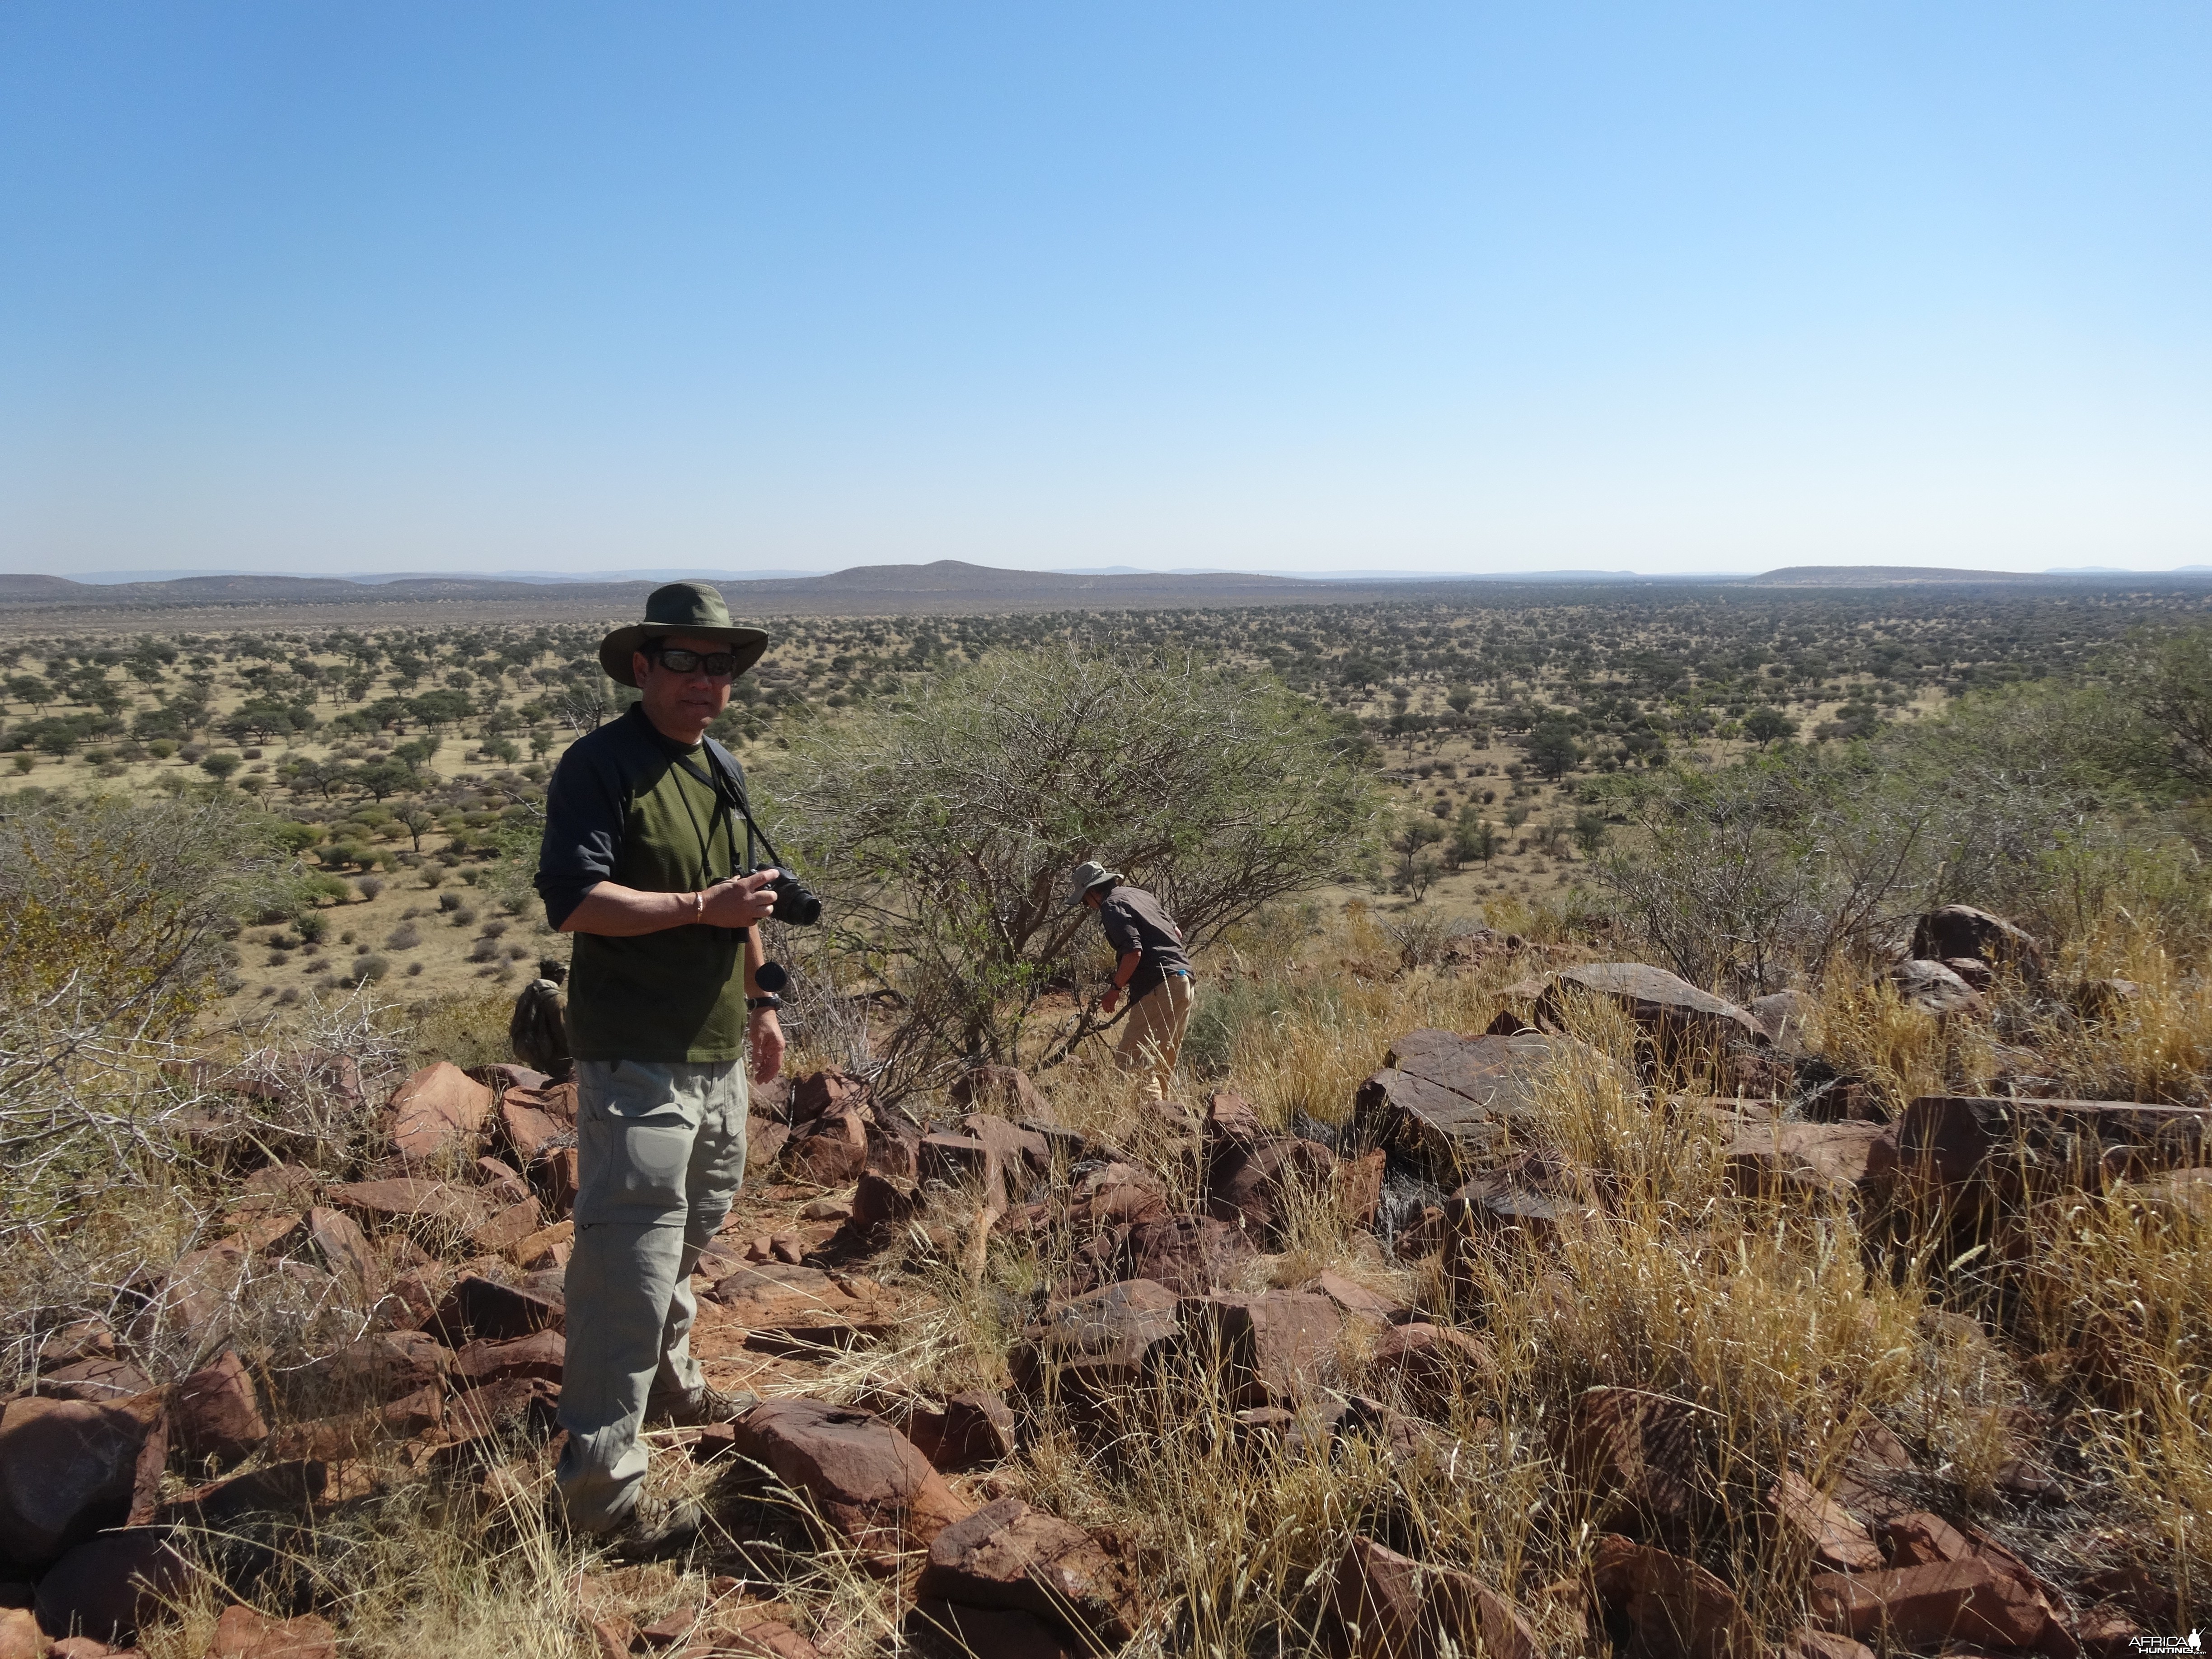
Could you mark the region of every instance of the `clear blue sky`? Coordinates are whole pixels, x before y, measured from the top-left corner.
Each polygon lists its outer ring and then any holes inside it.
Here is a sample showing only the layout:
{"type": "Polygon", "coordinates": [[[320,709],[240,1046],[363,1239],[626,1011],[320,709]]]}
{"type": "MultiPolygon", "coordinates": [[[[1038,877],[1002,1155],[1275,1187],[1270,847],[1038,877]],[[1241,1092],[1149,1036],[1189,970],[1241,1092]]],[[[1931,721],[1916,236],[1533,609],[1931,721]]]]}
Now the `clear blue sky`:
{"type": "Polygon", "coordinates": [[[2188,4],[1303,5],[466,4],[10,0],[0,11],[0,569],[805,569],[957,556],[988,563],[1261,568],[1749,570],[1797,562],[2168,567],[2212,556],[2212,7],[2188,4]]]}

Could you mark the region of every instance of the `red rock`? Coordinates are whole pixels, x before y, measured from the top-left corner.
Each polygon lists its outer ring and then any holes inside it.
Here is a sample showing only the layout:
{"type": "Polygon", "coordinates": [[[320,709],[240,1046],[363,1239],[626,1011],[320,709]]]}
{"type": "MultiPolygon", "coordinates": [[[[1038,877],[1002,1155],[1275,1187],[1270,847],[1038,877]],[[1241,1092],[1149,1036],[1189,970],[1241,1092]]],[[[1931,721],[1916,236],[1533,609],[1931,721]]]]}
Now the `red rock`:
{"type": "Polygon", "coordinates": [[[1806,1626],[1799,1628],[1784,1646],[1784,1659],[1875,1659],[1872,1650],[1852,1638],[1806,1626]]]}
{"type": "Polygon", "coordinates": [[[551,1432],[557,1408],[560,1385],[537,1376],[508,1376],[459,1395],[447,1406],[440,1428],[449,1443],[485,1439],[515,1425],[526,1425],[535,1433],[551,1432]]]}
{"type": "Polygon", "coordinates": [[[41,1367],[65,1364],[91,1358],[114,1358],[117,1352],[115,1335],[103,1320],[88,1319],[70,1323],[49,1334],[41,1343],[36,1358],[41,1367]]]}
{"type": "Polygon", "coordinates": [[[1577,1481],[1613,1499],[1646,1534],[1677,1544],[1686,1540],[1700,1508],[1706,1482],[1698,1434],[1698,1412],[1687,1403],[1623,1389],[1596,1389],[1583,1395],[1571,1412],[1561,1452],[1577,1481]]]}
{"type": "Polygon", "coordinates": [[[1889,1519],[1881,1525],[1881,1534],[1890,1551],[1890,1565],[1903,1567],[1971,1559],[1978,1553],[1964,1534],[1939,1516],[1925,1511],[1914,1511],[1889,1519]]]}
{"type": "Polygon", "coordinates": [[[318,1411],[371,1404],[380,1405],[423,1389],[441,1387],[453,1356],[435,1338],[420,1331],[408,1330],[374,1334],[348,1345],[295,1373],[287,1389],[288,1402],[295,1411],[302,1407],[318,1411]]]}
{"type": "Polygon", "coordinates": [[[86,1637],[65,1637],[56,1642],[46,1650],[51,1659],[143,1659],[136,1648],[125,1650],[86,1637]]]}
{"type": "Polygon", "coordinates": [[[1534,1006],[1536,1023],[1548,1029],[1567,1029],[1571,992],[1612,1002],[1663,1047],[1688,1039],[1708,1044],[1717,1051],[1739,1043],[1765,1047],[1770,1039],[1757,1020],[1737,1005],[1699,989],[1672,973],[1643,963],[1583,964],[1558,971],[1534,1006]]]}
{"type": "Polygon", "coordinates": [[[1977,1180],[2008,1190],[2024,1179],[2057,1184],[2094,1183],[2106,1158],[2123,1153],[2132,1166],[2146,1170],[2195,1164],[2202,1159],[2212,1125],[2212,1110],[2125,1102],[1933,1095],[1913,1100],[1894,1127],[1900,1166],[1917,1177],[1950,1186],[1977,1180]]]}
{"type": "Polygon", "coordinates": [[[29,1398],[9,1401],[0,1413],[0,1556],[31,1570],[44,1566],[101,1528],[121,1525],[150,1504],[167,1450],[167,1420],[159,1395],[147,1394],[123,1402],[100,1403],[29,1398]]]}
{"type": "Polygon", "coordinates": [[[573,1116],[567,1125],[517,1092],[511,1091],[501,1098],[497,1110],[501,1139],[514,1158],[526,1169],[536,1164],[555,1144],[573,1133],[573,1116]]]}
{"type": "Polygon", "coordinates": [[[632,1621],[618,1614],[591,1620],[590,1628],[600,1659],[627,1659],[637,1640],[639,1632],[632,1621]]]}
{"type": "Polygon", "coordinates": [[[815,1121],[804,1135],[794,1135],[784,1147],[784,1164],[793,1179],[825,1187],[840,1187],[854,1182],[867,1165],[869,1147],[866,1121],[858,1107],[836,1110],[815,1121]]]}
{"type": "Polygon", "coordinates": [[[480,1191],[425,1179],[395,1178],[337,1185],[329,1190],[334,1205],[356,1215],[368,1217],[374,1224],[410,1227],[428,1226],[463,1234],[483,1224],[491,1213],[489,1201],[480,1191]]]}
{"type": "Polygon", "coordinates": [[[994,1154],[1006,1179],[1010,1199],[1019,1200],[1051,1173],[1053,1165],[1051,1145],[1043,1133],[1016,1126],[1004,1118],[988,1112],[970,1112],[958,1120],[962,1132],[984,1143],[994,1154]]]}
{"type": "Polygon", "coordinates": [[[1460,1178],[1462,1164],[1503,1146],[1512,1127],[1529,1121],[1533,1090],[1563,1055],[1582,1048],[1568,1040],[1541,1036],[1465,1036],[1423,1029],[1399,1037],[1385,1057],[1386,1069],[1370,1076],[1357,1092],[1351,1127],[1353,1141],[1405,1157],[1447,1184],[1460,1178]]]}
{"type": "Polygon", "coordinates": [[[1338,1213],[1346,1226],[1357,1229],[1371,1229],[1378,1212],[1387,1168],[1387,1154],[1378,1149],[1337,1162],[1332,1174],[1332,1195],[1338,1213]]]}
{"type": "Polygon", "coordinates": [[[822,1659],[817,1647],[783,1621],[769,1620],[745,1626],[733,1636],[721,1638],[714,1650],[714,1659],[822,1659]]]}
{"type": "Polygon", "coordinates": [[[1122,1243],[1116,1267],[1122,1279],[1153,1280],[1185,1295],[1201,1295],[1231,1282],[1257,1252],[1242,1231],[1221,1221],[1199,1216],[1173,1216],[1131,1224],[1122,1243]]]}
{"type": "Polygon", "coordinates": [[[885,1421],[870,1413],[809,1400],[765,1401],[737,1418],[733,1425],[738,1453],[763,1465],[787,1486],[807,1496],[814,1516],[833,1537],[866,1556],[880,1558],[927,1543],[971,1511],[915,1448],[885,1421]]]}
{"type": "Polygon", "coordinates": [[[1219,1091],[1209,1097],[1202,1133],[1209,1146],[1224,1142],[1250,1146],[1258,1144],[1267,1133],[1255,1108],[1244,1097],[1232,1091],[1219,1091]]]}
{"type": "Polygon", "coordinates": [[[897,1180],[872,1171],[864,1171],[859,1177],[852,1200],[849,1220],[853,1228],[864,1233],[877,1228],[902,1225],[921,1212],[922,1206],[921,1195],[912,1182],[897,1180]]]}
{"type": "Polygon", "coordinates": [[[1030,1078],[1018,1068],[1000,1066],[977,1066],[958,1074],[949,1085],[946,1095],[952,1104],[976,1111],[995,1113],[1017,1120],[1042,1115],[1042,1103],[1030,1078]]]}
{"type": "Polygon", "coordinates": [[[413,1074],[396,1090],[390,1104],[392,1144],[399,1155],[411,1161],[425,1160],[452,1151],[473,1152],[495,1101],[491,1091],[449,1063],[440,1061],[413,1074]]]}
{"type": "Polygon", "coordinates": [[[173,1393],[170,1409],[173,1437],[191,1458],[227,1465],[243,1458],[268,1437],[270,1431],[252,1376],[235,1351],[226,1351],[216,1361],[181,1380],[173,1393]]]}
{"type": "Polygon", "coordinates": [[[225,1315],[253,1269],[245,1247],[228,1239],[183,1255],[173,1263],[141,1316],[141,1331],[149,1326],[173,1331],[204,1332],[213,1329],[225,1315]]]}
{"type": "Polygon", "coordinates": [[[477,1158],[475,1168],[477,1184],[506,1206],[519,1205],[533,1198],[527,1182],[517,1170],[498,1158],[487,1156],[477,1158]]]}
{"type": "Polygon", "coordinates": [[[1197,1364],[1213,1370],[1232,1407],[1291,1403],[1336,1380],[1340,1371],[1339,1345],[1346,1323],[1343,1312],[1326,1297],[1287,1291],[1273,1291],[1256,1295],[1217,1294],[1184,1299],[1178,1310],[1197,1364]]]}
{"type": "Polygon", "coordinates": [[[1003,1212],[1010,1203],[1008,1173],[998,1153],[986,1141],[971,1134],[940,1133],[922,1136],[918,1146],[919,1179],[923,1182],[938,1182],[961,1192],[972,1189],[977,1200],[989,1212],[1003,1212]]]}
{"type": "Polygon", "coordinates": [[[1424,1565],[1367,1539],[1353,1539],[1337,1565],[1330,1600],[1336,1650],[1352,1659],[1437,1659],[1446,1651],[1492,1656],[1492,1659],[1541,1659],[1544,1650],[1522,1613],[1508,1599],[1464,1571],[1424,1565]]]}
{"type": "Polygon", "coordinates": [[[1815,1565],[1838,1571],[1875,1571],[1885,1565],[1883,1553],[1866,1530],[1840,1505],[1821,1494],[1811,1483],[1793,1471],[1786,1471],[1769,1495],[1769,1501],[1782,1525],[1806,1548],[1815,1565]]]}
{"type": "Polygon", "coordinates": [[[1020,1611],[1057,1619],[1118,1644],[1133,1634],[1138,1589],[1133,1574],[1082,1528],[1030,1508],[1018,1498],[995,1501],[940,1532],[930,1546],[928,1560],[915,1587],[917,1598],[1020,1611]]]}
{"type": "Polygon", "coordinates": [[[453,1370],[465,1386],[473,1388],[514,1377],[535,1377],[558,1384],[562,1380],[566,1339],[560,1331],[544,1329],[517,1339],[472,1341],[455,1354],[453,1370]]]}
{"type": "Polygon", "coordinates": [[[791,1344],[798,1352],[817,1349],[825,1345],[844,1346],[860,1337],[886,1334],[900,1317],[895,1302],[874,1282],[854,1275],[834,1275],[810,1267],[767,1261],[724,1276],[707,1294],[729,1310],[731,1320],[751,1334],[748,1345],[759,1350],[791,1344]]]}
{"type": "Polygon", "coordinates": [[[1915,958],[1971,958],[1994,966],[2008,967],[2030,978],[2040,978],[2045,969],[2041,945],[2024,931],[2000,917],[1964,904],[1946,905],[1923,915],[1916,923],[1910,953],[1915,958]]]}
{"type": "Polygon", "coordinates": [[[1364,1321],[1375,1325],[1389,1325],[1406,1313],[1402,1305],[1357,1282],[1332,1271],[1325,1271],[1295,1288],[1328,1297],[1349,1319],[1364,1321]]]}
{"type": "Polygon", "coordinates": [[[544,1222],[540,1205],[535,1197],[527,1197],[491,1218],[468,1235],[471,1249],[482,1255],[502,1255],[541,1230],[544,1222]]]}
{"type": "Polygon", "coordinates": [[[1857,1575],[1820,1574],[1811,1579],[1807,1594],[1814,1620],[1828,1628],[1860,1638],[1880,1632],[1891,1643],[1917,1648],[1957,1640],[2021,1648],[2036,1646],[2051,1621],[2051,1611],[2033,1589],[1978,1556],[1857,1575]]]}
{"type": "Polygon", "coordinates": [[[1389,1393],[1419,1410],[1432,1412],[1446,1406],[1462,1378],[1486,1376],[1495,1370],[1494,1358],[1486,1343],[1462,1331],[1421,1322],[1411,1322],[1386,1328],[1370,1352],[1369,1364],[1377,1392],[1389,1393]]]}
{"type": "Polygon", "coordinates": [[[559,1297],[524,1285],[503,1285],[472,1274],[458,1281],[422,1328],[452,1347],[474,1339],[509,1340],[546,1329],[561,1330],[565,1328],[565,1301],[559,1297]]]}
{"type": "Polygon", "coordinates": [[[350,1217],[336,1209],[319,1206],[307,1210],[304,1221],[307,1235],[328,1270],[342,1283],[359,1293],[374,1288],[383,1279],[378,1261],[360,1226],[350,1217]]]}
{"type": "Polygon", "coordinates": [[[83,1359],[40,1372],[36,1387],[40,1395],[55,1399],[94,1402],[118,1401],[147,1392],[152,1386],[150,1380],[127,1362],[111,1358],[83,1359]]]}
{"type": "Polygon", "coordinates": [[[938,1601],[918,1601],[910,1616],[911,1626],[951,1646],[951,1651],[996,1659],[1086,1659],[1097,1650],[1091,1643],[1076,1638],[1057,1622],[1023,1611],[979,1607],[938,1601]]]}
{"type": "Polygon", "coordinates": [[[1914,958],[1894,965],[1883,976],[1905,1004],[1928,1014],[1970,1016],[1980,1013],[1985,1006],[1984,1000],[1963,978],[1939,960],[1914,958]]]}
{"type": "Polygon", "coordinates": [[[1615,1534],[1600,1539],[1592,1565],[1592,1577],[1601,1603],[1626,1617],[1635,1634],[1628,1650],[1634,1659],[1753,1659],[1759,1650],[1756,1632],[1728,1586],[1702,1566],[1663,1551],[1640,1546],[1615,1534]]]}
{"type": "Polygon", "coordinates": [[[1847,1201],[1876,1194],[1895,1171],[1898,1156],[1894,1135],[1887,1127],[1860,1122],[1793,1122],[1771,1121],[1739,1125],[1726,1156],[1726,1175],[1739,1192],[1766,1194],[1784,1194],[1847,1201]]]}
{"type": "Polygon", "coordinates": [[[280,1515],[302,1520],[309,1518],[326,1491],[328,1470],[321,1462],[301,1461],[264,1464],[255,1470],[195,1489],[160,1505],[154,1518],[161,1521],[177,1521],[206,1530],[221,1531],[251,1516],[280,1515]]]}
{"type": "Polygon", "coordinates": [[[97,1641],[126,1644],[135,1639],[140,1625],[161,1613],[164,1600],[179,1595],[197,1573],[171,1543],[167,1527],[134,1527],[102,1534],[75,1547],[40,1578],[36,1609],[40,1625],[52,1635],[80,1634],[97,1641]]]}
{"type": "Polygon", "coordinates": [[[234,1604],[222,1613],[208,1650],[208,1659],[337,1659],[336,1632],[325,1620],[312,1615],[283,1620],[272,1618],[246,1606],[234,1604]]]}
{"type": "Polygon", "coordinates": [[[1052,1381],[1080,1395],[1095,1395],[1139,1382],[1160,1364],[1181,1338],[1178,1297],[1171,1289],[1148,1279],[1120,1282],[1051,1306],[1042,1322],[1026,1332],[1024,1342],[1011,1357],[1017,1383],[1032,1389],[1052,1381]]]}
{"type": "Polygon", "coordinates": [[[917,1412],[903,1431],[935,1468],[948,1473],[999,1462],[1013,1455],[1016,1419],[1004,1399],[996,1391],[975,1390],[953,1395],[942,1412],[917,1412]]]}
{"type": "Polygon", "coordinates": [[[1251,1143],[1225,1140],[1216,1146],[1209,1167],[1206,1208],[1209,1216],[1237,1226],[1264,1240],[1279,1239],[1301,1195],[1323,1194],[1335,1164],[1333,1153],[1316,1142],[1285,1136],[1264,1136],[1251,1143]]]}
{"type": "Polygon", "coordinates": [[[538,1230],[507,1249],[503,1254],[520,1267],[532,1270],[565,1269],[573,1255],[574,1231],[573,1220],[562,1220],[538,1230]]]}

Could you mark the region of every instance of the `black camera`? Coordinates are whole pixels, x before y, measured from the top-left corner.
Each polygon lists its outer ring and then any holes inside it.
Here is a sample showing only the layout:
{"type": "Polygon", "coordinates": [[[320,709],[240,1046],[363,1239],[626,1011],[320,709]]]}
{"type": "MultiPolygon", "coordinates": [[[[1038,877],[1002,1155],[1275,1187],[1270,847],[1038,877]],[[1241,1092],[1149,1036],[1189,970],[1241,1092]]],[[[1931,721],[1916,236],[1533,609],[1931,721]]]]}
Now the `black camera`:
{"type": "Polygon", "coordinates": [[[810,927],[819,924],[823,907],[822,898],[795,876],[781,871],[768,888],[775,896],[770,915],[773,919],[790,926],[810,927]]]}

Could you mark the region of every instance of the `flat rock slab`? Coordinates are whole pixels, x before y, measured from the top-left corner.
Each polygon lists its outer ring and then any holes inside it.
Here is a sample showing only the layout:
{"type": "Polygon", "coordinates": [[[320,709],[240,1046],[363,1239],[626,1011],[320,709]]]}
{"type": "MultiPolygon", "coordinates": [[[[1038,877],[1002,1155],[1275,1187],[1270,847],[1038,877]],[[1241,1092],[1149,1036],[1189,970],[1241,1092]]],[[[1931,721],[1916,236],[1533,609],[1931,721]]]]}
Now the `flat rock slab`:
{"type": "Polygon", "coordinates": [[[1557,971],[1535,1005],[1539,1023],[1559,1026],[1565,1021],[1568,993],[1576,992],[1611,1001],[1647,1032],[1660,1037],[1698,1036],[1723,1046],[1741,1043],[1763,1047],[1770,1041],[1767,1031],[1748,1012],[1732,1002],[1700,989],[1665,969],[1638,963],[1585,964],[1557,971]]]}
{"type": "Polygon", "coordinates": [[[718,1280],[708,1294],[751,1334],[747,1345],[774,1352],[793,1345],[802,1347],[845,1346],[862,1338],[885,1335],[897,1322],[900,1310],[894,1298],[881,1286],[864,1278],[832,1273],[802,1265],[771,1261],[744,1267],[718,1280]]]}
{"type": "Polygon", "coordinates": [[[1386,1066],[1359,1085],[1352,1127],[1355,1138],[1413,1161],[1442,1182],[1455,1182],[1463,1166],[1470,1168],[1504,1146],[1513,1129],[1532,1121],[1534,1091],[1564,1056],[1583,1047],[1569,1040],[1540,1036],[1466,1037],[1436,1030],[1418,1030],[1399,1038],[1386,1055],[1386,1066]]]}
{"type": "Polygon", "coordinates": [[[1726,1155],[1727,1176],[1741,1193],[1793,1194],[1848,1200],[1872,1194],[1893,1175],[1897,1164],[1897,1139],[1889,1127],[1852,1121],[1822,1123],[1770,1121],[1739,1124],[1726,1155]]]}
{"type": "Polygon", "coordinates": [[[1949,1185],[1983,1179],[2009,1182],[2029,1177],[2091,1182],[2107,1155],[2120,1154],[2133,1168],[2154,1169],[2199,1164],[2205,1159],[2212,1110],[2128,1102],[1931,1095],[1913,1100],[1893,1127],[1899,1161],[1905,1171],[1949,1185]]]}
{"type": "Polygon", "coordinates": [[[459,1280],[421,1328],[452,1348],[476,1340],[504,1340],[523,1338],[542,1330],[563,1330],[565,1324],[565,1298],[547,1286],[528,1284],[502,1285],[473,1275],[459,1280]]]}
{"type": "Polygon", "coordinates": [[[410,1161],[429,1158],[451,1148],[466,1148],[471,1156],[494,1105],[493,1091],[448,1062],[440,1061],[413,1074],[396,1089],[390,1104],[392,1143],[395,1151],[410,1161]]]}
{"type": "Polygon", "coordinates": [[[335,1206],[378,1224],[413,1228],[426,1226],[461,1233],[470,1232],[490,1218],[495,1207],[491,1200],[479,1190],[422,1178],[401,1177],[337,1185],[328,1193],[335,1206]]]}

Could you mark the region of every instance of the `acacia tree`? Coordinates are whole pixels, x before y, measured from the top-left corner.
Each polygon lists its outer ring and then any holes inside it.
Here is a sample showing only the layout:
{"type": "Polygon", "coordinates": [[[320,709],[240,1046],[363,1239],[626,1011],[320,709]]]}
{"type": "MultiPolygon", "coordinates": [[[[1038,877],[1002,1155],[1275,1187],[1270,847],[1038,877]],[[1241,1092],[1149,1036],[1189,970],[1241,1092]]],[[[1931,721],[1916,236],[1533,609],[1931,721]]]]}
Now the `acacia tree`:
{"type": "Polygon", "coordinates": [[[1099,1023],[1087,1000],[1031,1054],[1021,1049],[1025,1031],[1048,991],[1072,987],[1089,912],[1070,905],[1066,884],[1073,865],[1094,856],[1158,895],[1195,950],[1271,899],[1326,883],[1357,853],[1376,802],[1353,734],[1271,678],[1191,661],[1137,661],[1056,648],[996,654],[933,679],[909,702],[826,726],[802,742],[773,790],[785,851],[825,893],[840,944],[905,1000],[901,1024],[886,1051],[888,1090],[910,1088],[959,1062],[1056,1063],[1099,1023]]]}

